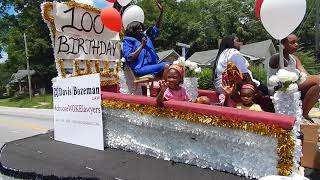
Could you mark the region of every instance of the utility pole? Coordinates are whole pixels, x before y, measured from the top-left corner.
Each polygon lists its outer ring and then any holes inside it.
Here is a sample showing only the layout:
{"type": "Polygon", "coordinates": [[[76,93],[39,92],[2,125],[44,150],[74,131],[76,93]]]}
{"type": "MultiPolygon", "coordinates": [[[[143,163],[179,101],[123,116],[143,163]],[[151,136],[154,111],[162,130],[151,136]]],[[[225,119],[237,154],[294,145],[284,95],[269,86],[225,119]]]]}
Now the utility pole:
{"type": "Polygon", "coordinates": [[[319,0],[315,0],[316,6],[315,4],[316,8],[315,6],[316,12],[316,17],[315,28],[316,28],[315,33],[315,37],[316,53],[315,51],[316,55],[316,58],[319,63],[320,61],[320,49],[319,45],[320,41],[320,23],[319,25],[320,21],[320,2],[319,0]]]}
{"type": "MultiPolygon", "coordinates": [[[[186,44],[177,42],[176,45],[182,48],[182,58],[183,56],[186,60],[186,57],[187,49],[191,47],[191,46],[186,44]]],[[[185,72],[184,75],[183,80],[185,77],[185,72]]],[[[185,69],[185,64],[183,68],[185,69]]]]}
{"type": "Polygon", "coordinates": [[[177,42],[176,45],[182,48],[182,57],[186,58],[186,52],[189,47],[190,49],[190,45],[185,44],[177,42]]]}
{"type": "Polygon", "coordinates": [[[24,32],[24,37],[25,49],[26,59],[27,65],[28,79],[29,93],[29,97],[31,101],[32,98],[32,93],[31,80],[30,67],[29,62],[28,51],[27,46],[26,35],[24,32]]]}

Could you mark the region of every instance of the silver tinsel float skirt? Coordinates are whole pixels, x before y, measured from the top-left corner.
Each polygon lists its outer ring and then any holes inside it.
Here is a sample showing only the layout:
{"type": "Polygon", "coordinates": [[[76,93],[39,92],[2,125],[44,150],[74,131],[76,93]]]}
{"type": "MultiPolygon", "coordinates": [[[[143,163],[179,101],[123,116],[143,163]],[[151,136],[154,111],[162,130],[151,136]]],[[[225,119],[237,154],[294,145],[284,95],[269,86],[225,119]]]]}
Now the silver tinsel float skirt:
{"type": "Polygon", "coordinates": [[[158,158],[195,165],[202,168],[210,168],[224,171],[253,178],[257,178],[272,174],[277,174],[278,155],[277,154],[277,139],[272,137],[260,135],[242,130],[236,129],[222,128],[194,123],[179,119],[158,117],[122,109],[113,109],[105,108],[103,111],[105,145],[109,147],[133,151],[158,158]]]}

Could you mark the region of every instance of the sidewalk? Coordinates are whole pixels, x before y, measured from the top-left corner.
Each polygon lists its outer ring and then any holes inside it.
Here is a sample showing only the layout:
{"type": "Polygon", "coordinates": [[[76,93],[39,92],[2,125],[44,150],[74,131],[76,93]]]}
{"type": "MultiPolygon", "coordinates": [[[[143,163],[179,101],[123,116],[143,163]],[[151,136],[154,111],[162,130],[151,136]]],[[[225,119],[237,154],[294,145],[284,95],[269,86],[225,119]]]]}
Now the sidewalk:
{"type": "Polygon", "coordinates": [[[48,119],[53,119],[53,109],[42,109],[26,108],[22,108],[8,107],[0,106],[0,115],[3,115],[25,117],[48,119]]]}

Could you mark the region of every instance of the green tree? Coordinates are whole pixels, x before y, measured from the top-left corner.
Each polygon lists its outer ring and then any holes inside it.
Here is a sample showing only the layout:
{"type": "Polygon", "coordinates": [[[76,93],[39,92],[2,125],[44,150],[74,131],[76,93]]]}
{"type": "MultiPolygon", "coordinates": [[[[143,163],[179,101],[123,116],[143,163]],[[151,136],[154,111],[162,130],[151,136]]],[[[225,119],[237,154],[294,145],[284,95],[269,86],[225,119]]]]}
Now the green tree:
{"type": "Polygon", "coordinates": [[[314,55],[313,51],[303,49],[302,47],[298,52],[297,55],[301,61],[301,62],[306,70],[311,74],[316,75],[316,74],[320,74],[320,65],[316,63],[316,59],[314,55]]]}
{"type": "MultiPolygon", "coordinates": [[[[259,22],[255,16],[255,0],[186,0],[179,2],[175,0],[163,0],[166,5],[161,31],[161,37],[155,42],[156,46],[159,50],[164,50],[173,48],[180,52],[180,49],[175,45],[177,41],[193,45],[192,46],[189,55],[191,55],[195,52],[218,48],[218,40],[235,32],[245,44],[273,38],[266,32],[260,20],[259,22]]],[[[307,0],[307,13],[301,25],[297,28],[296,32],[300,37],[300,41],[303,46],[309,49],[314,48],[315,18],[315,0],[307,0]]],[[[159,12],[154,3],[153,0],[137,0],[137,4],[144,9],[146,20],[145,25],[150,26],[154,24],[158,16],[159,12]]]]}
{"type": "Polygon", "coordinates": [[[51,40],[49,36],[49,31],[47,26],[43,21],[41,15],[40,4],[45,1],[36,0],[38,1],[24,0],[3,0],[0,5],[1,16],[0,19],[0,49],[2,49],[8,53],[8,59],[1,67],[7,72],[0,76],[0,84],[6,84],[12,73],[16,72],[19,69],[26,69],[26,60],[24,43],[23,39],[23,35],[25,32],[27,39],[28,51],[30,64],[30,68],[36,70],[37,74],[37,78],[34,79],[33,82],[44,87],[51,88],[51,79],[56,75],[54,65],[53,50],[51,44],[51,40]],[[13,7],[17,14],[13,15],[9,15],[4,11],[9,7],[13,7]]]}
{"type": "Polygon", "coordinates": [[[315,30],[316,16],[316,11],[315,6],[316,0],[307,0],[307,10],[304,19],[300,25],[296,30],[295,32],[299,38],[299,40],[302,46],[307,49],[313,51],[315,46],[315,34],[316,28],[315,30]]]}
{"type": "MultiPolygon", "coordinates": [[[[156,47],[161,50],[173,48],[180,52],[180,49],[175,45],[177,41],[193,45],[188,55],[192,55],[194,52],[218,48],[218,40],[229,34],[235,33],[246,43],[248,43],[266,39],[270,37],[264,29],[261,22],[257,21],[254,12],[254,0],[248,0],[244,1],[236,0],[187,0],[179,2],[175,0],[165,0],[164,2],[166,6],[161,29],[161,36],[156,43],[156,47]]],[[[159,12],[153,2],[149,0],[138,0],[137,4],[144,9],[146,16],[146,20],[145,24],[148,26],[154,24],[159,12]]]]}

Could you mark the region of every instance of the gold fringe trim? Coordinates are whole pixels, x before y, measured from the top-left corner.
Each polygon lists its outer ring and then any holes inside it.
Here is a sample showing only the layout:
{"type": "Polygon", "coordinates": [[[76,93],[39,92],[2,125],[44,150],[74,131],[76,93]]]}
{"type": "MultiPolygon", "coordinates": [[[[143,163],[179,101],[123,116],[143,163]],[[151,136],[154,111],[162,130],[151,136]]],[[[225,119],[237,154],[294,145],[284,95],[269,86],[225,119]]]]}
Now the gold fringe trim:
{"type": "Polygon", "coordinates": [[[80,61],[77,60],[73,60],[73,68],[74,74],[73,72],[74,76],[78,76],[81,75],[80,61]]]}
{"type": "Polygon", "coordinates": [[[86,65],[86,72],[84,73],[88,74],[92,74],[91,61],[89,60],[87,60],[85,61],[86,65]]]}
{"type": "Polygon", "coordinates": [[[50,23],[50,30],[53,36],[54,36],[56,30],[54,21],[54,17],[50,15],[50,11],[53,10],[53,3],[48,3],[50,2],[43,4],[43,15],[44,19],[50,23]]]}
{"type": "Polygon", "coordinates": [[[103,71],[107,71],[105,72],[109,71],[110,66],[108,60],[107,60],[105,61],[104,62],[104,66],[103,71]]]}
{"type": "Polygon", "coordinates": [[[144,114],[156,116],[161,117],[182,119],[191,122],[214,126],[224,128],[238,129],[248,131],[263,136],[269,136],[278,139],[278,145],[277,152],[279,159],[277,167],[279,175],[288,176],[292,174],[294,161],[293,163],[294,142],[290,134],[290,131],[276,126],[259,123],[246,122],[242,122],[230,119],[220,117],[216,116],[211,116],[205,115],[198,113],[178,111],[170,109],[164,108],[158,108],[153,106],[143,105],[118,101],[104,100],[102,103],[102,107],[106,108],[119,109],[125,109],[137,112],[144,114]]]}
{"type": "Polygon", "coordinates": [[[101,86],[107,86],[118,85],[119,84],[119,80],[117,79],[115,80],[105,80],[101,81],[101,86]]]}
{"type": "Polygon", "coordinates": [[[49,13],[53,8],[53,3],[45,3],[43,6],[43,10],[44,14],[43,15],[45,19],[46,20],[52,24],[54,24],[54,17],[49,14],[49,13]]]}
{"type": "Polygon", "coordinates": [[[103,64],[104,62],[104,67],[102,72],[100,72],[100,75],[103,77],[111,78],[115,78],[117,79],[119,78],[117,73],[115,71],[113,72],[110,71],[110,65],[108,61],[104,61],[103,64]]]}
{"type": "Polygon", "coordinates": [[[95,73],[100,73],[100,62],[97,60],[96,60],[94,65],[95,67],[95,73]]]}
{"type": "Polygon", "coordinates": [[[59,59],[57,62],[60,70],[60,72],[63,78],[67,77],[66,76],[66,73],[63,59],[59,59]]]}
{"type": "Polygon", "coordinates": [[[100,73],[102,77],[113,78],[118,78],[118,74],[114,72],[108,71],[102,71],[104,72],[100,72],[100,73]]]}
{"type": "Polygon", "coordinates": [[[90,5],[78,3],[76,2],[64,2],[64,4],[68,5],[70,7],[76,7],[84,9],[95,13],[100,14],[101,12],[102,11],[90,5]]]}

